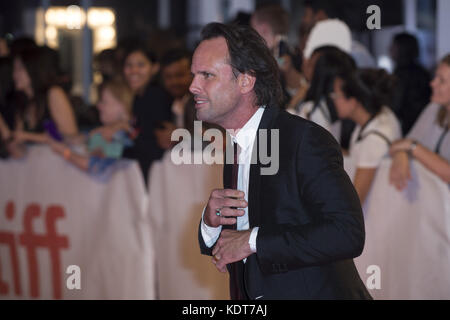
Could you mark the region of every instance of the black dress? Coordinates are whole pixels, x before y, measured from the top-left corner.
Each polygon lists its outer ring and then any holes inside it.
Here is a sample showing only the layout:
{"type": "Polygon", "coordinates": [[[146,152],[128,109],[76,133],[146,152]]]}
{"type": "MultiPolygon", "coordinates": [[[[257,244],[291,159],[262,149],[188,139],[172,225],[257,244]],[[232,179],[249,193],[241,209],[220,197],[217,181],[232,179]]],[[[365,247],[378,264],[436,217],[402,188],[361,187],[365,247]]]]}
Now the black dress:
{"type": "Polygon", "coordinates": [[[133,105],[133,114],[135,123],[134,125],[138,135],[134,141],[133,147],[129,148],[124,151],[124,157],[135,159],[139,162],[146,184],[150,167],[153,161],[161,159],[165,151],[158,146],[154,131],[159,126],[162,121],[172,121],[172,114],[170,109],[171,103],[170,97],[161,87],[150,84],[146,89],[142,95],[136,96],[133,105]]]}

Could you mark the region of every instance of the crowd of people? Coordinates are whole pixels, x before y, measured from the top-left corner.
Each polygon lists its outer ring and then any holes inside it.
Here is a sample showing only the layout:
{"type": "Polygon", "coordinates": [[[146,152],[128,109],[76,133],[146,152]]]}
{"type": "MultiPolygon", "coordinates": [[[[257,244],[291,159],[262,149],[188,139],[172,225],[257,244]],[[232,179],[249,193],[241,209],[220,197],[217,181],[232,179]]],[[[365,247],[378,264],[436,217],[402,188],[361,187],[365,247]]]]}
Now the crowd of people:
{"type": "Polygon", "coordinates": [[[161,158],[165,150],[172,146],[171,133],[177,127],[193,128],[194,112],[193,100],[188,88],[191,82],[190,63],[191,55],[189,51],[183,48],[170,49],[159,58],[144,42],[137,40],[128,40],[118,48],[105,50],[95,57],[94,66],[101,74],[103,80],[97,89],[99,99],[95,108],[77,104],[77,98],[71,96],[58,65],[58,53],[51,48],[38,46],[32,39],[16,39],[11,43],[9,53],[1,59],[1,105],[0,126],[2,157],[17,159],[26,156],[26,146],[32,144],[48,144],[55,152],[82,169],[93,175],[103,174],[118,158],[134,159],[138,161],[145,180],[147,180],[148,172],[153,161],[161,158]]]}
{"type": "MultiPolygon", "coordinates": [[[[362,44],[354,40],[348,26],[338,18],[333,6],[321,1],[306,1],[298,33],[298,42],[296,46],[288,44],[289,14],[280,5],[266,5],[256,9],[250,17],[237,20],[254,28],[264,40],[278,63],[284,98],[279,107],[316,123],[327,129],[341,145],[343,153],[351,158],[356,168],[353,183],[363,204],[381,161],[385,157],[392,157],[390,183],[401,189],[405,188],[411,175],[409,167],[412,157],[446,182],[450,182],[450,139],[448,133],[450,118],[450,54],[440,60],[433,80],[430,74],[419,62],[419,48],[417,40],[413,35],[405,33],[397,34],[392,42],[391,56],[396,66],[392,74],[376,68],[375,60],[362,44]]],[[[192,81],[191,66],[191,52],[181,45],[162,52],[148,46],[146,42],[130,39],[119,43],[117,48],[105,50],[95,57],[94,66],[102,75],[103,82],[98,88],[98,102],[95,108],[85,106],[69,94],[70,82],[58,67],[58,52],[45,46],[38,46],[32,39],[24,38],[13,41],[0,59],[0,131],[1,139],[0,152],[2,157],[19,158],[26,156],[26,145],[39,143],[48,144],[56,153],[92,175],[101,174],[118,158],[137,159],[146,181],[153,161],[160,159],[165,151],[174,146],[171,135],[176,128],[186,128],[192,132],[196,114],[193,95],[189,90],[192,81]]]]}

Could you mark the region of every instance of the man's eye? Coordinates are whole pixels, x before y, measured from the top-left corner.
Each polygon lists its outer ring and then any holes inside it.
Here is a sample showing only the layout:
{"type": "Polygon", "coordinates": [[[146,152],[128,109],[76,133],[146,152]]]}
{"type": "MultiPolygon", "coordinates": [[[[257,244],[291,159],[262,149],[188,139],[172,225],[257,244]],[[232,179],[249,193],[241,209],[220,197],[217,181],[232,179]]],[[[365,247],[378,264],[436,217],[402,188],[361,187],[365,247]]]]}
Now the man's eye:
{"type": "Polygon", "coordinates": [[[204,73],[204,78],[207,79],[211,78],[213,75],[209,73],[204,73]]]}

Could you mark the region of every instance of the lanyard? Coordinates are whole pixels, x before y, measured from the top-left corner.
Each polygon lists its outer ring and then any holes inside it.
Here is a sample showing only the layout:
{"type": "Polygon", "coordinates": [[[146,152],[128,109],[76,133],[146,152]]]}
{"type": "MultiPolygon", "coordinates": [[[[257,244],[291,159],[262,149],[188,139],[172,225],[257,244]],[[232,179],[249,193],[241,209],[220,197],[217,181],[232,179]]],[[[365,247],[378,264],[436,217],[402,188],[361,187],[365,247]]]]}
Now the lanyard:
{"type": "Polygon", "coordinates": [[[448,124],[442,133],[438,141],[436,146],[435,151],[436,154],[440,154],[441,148],[443,142],[445,137],[447,134],[449,130],[449,126],[448,124]]]}

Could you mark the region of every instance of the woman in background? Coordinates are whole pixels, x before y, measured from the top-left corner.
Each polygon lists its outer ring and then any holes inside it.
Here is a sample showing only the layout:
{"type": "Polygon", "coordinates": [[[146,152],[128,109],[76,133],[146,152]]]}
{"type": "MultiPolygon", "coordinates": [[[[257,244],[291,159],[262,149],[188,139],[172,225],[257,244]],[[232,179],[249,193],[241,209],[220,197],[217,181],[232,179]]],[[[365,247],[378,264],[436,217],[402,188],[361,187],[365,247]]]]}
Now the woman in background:
{"type": "Polygon", "coordinates": [[[305,102],[299,105],[297,109],[297,115],[314,122],[320,125],[332,133],[336,140],[339,141],[340,135],[340,124],[336,110],[333,101],[330,97],[330,93],[333,91],[334,79],[344,70],[348,72],[356,72],[356,66],[352,57],[334,46],[324,46],[315,50],[310,60],[314,61],[313,74],[310,86],[305,98],[305,102]]]}
{"type": "Polygon", "coordinates": [[[391,143],[401,137],[401,129],[398,121],[392,111],[387,107],[390,101],[393,84],[392,78],[384,70],[364,69],[356,73],[351,70],[345,71],[334,80],[334,91],[331,95],[335,105],[340,119],[350,119],[356,123],[356,127],[352,135],[350,143],[349,154],[356,169],[353,182],[362,204],[363,204],[370,190],[376,171],[384,156],[388,154],[391,143]]]}
{"type": "Polygon", "coordinates": [[[409,159],[411,157],[418,161],[435,174],[446,183],[450,183],[450,134],[448,134],[450,122],[450,53],[441,60],[434,78],[431,83],[432,91],[431,102],[422,113],[406,139],[398,140],[391,146],[390,150],[393,160],[390,173],[390,183],[394,185],[398,190],[404,189],[407,185],[408,180],[411,179],[409,159]]]}
{"type": "Polygon", "coordinates": [[[57,69],[52,59],[47,55],[47,51],[40,47],[38,48],[32,48],[22,51],[15,56],[13,60],[13,77],[16,91],[22,93],[15,101],[14,105],[16,109],[15,116],[15,126],[13,134],[13,140],[11,144],[11,150],[14,156],[20,156],[23,144],[28,142],[43,143],[47,141],[47,132],[62,140],[69,137],[76,135],[78,131],[74,114],[68,98],[64,91],[60,86],[56,85],[57,69]]]}
{"type": "Polygon", "coordinates": [[[136,42],[134,45],[129,46],[124,58],[123,73],[124,79],[135,95],[132,111],[133,116],[132,123],[124,122],[111,126],[106,126],[98,129],[96,132],[100,133],[105,139],[110,139],[117,130],[129,130],[132,126],[137,134],[133,148],[126,149],[125,157],[138,160],[141,169],[145,180],[147,182],[149,168],[154,160],[158,160],[162,157],[164,150],[158,146],[155,133],[155,129],[161,126],[164,121],[172,121],[172,116],[170,108],[171,104],[170,96],[157,84],[155,80],[159,70],[159,64],[155,56],[146,46],[136,42]]]}

